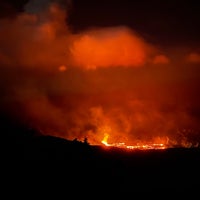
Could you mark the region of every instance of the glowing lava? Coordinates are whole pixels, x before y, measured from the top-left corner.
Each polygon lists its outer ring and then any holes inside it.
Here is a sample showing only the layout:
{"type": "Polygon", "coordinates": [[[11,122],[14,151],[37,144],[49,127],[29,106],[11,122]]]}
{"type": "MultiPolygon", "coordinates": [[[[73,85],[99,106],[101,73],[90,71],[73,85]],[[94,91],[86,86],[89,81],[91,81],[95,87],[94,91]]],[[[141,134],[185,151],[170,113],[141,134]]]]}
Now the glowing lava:
{"type": "Polygon", "coordinates": [[[142,143],[134,145],[127,145],[123,142],[117,143],[108,143],[108,139],[109,135],[107,134],[105,134],[105,135],[102,141],[101,140],[102,144],[104,144],[106,146],[116,147],[120,148],[131,149],[138,149],[142,150],[155,149],[165,149],[168,147],[163,143],[150,143],[146,144],[148,143],[144,144],[144,142],[142,145],[142,143]]]}

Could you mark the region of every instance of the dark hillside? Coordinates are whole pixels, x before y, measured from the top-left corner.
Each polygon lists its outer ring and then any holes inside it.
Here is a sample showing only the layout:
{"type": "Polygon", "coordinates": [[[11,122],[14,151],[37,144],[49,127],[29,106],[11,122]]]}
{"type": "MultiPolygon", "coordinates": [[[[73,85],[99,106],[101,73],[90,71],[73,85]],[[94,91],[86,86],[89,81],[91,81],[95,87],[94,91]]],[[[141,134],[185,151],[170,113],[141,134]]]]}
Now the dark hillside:
{"type": "Polygon", "coordinates": [[[200,174],[200,148],[195,148],[187,149],[179,148],[160,150],[152,150],[144,151],[140,150],[132,151],[127,151],[123,149],[115,148],[104,148],[101,146],[93,146],[85,142],[75,140],[71,141],[60,138],[49,136],[42,136],[31,130],[25,128],[9,122],[4,119],[0,121],[4,123],[1,125],[3,134],[1,142],[3,149],[3,155],[5,162],[12,166],[8,174],[12,176],[20,176],[20,180],[27,182],[36,182],[37,187],[49,186],[47,188],[53,188],[57,186],[61,189],[71,191],[85,190],[118,192],[133,193],[138,191],[173,190],[184,191],[185,189],[198,191],[200,174]]]}

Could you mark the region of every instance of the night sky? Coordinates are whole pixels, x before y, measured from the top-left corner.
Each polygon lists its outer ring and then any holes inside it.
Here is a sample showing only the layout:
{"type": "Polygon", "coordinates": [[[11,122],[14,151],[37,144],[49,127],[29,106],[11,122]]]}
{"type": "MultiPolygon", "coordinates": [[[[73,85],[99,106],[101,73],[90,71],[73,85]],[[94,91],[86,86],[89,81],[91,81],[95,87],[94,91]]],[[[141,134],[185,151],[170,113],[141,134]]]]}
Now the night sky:
{"type": "Polygon", "coordinates": [[[171,144],[178,144],[186,146],[195,145],[200,141],[200,97],[199,93],[200,85],[200,15],[198,2],[193,0],[187,1],[165,1],[153,0],[149,1],[141,0],[136,1],[122,0],[98,0],[94,1],[86,0],[31,0],[8,1],[4,0],[0,2],[0,52],[1,84],[0,88],[2,92],[1,105],[1,110],[40,130],[44,133],[71,139],[76,137],[82,139],[87,136],[90,142],[95,144],[100,142],[106,132],[108,133],[113,141],[121,141],[132,142],[142,140],[153,140],[157,138],[168,138],[171,144]]]}

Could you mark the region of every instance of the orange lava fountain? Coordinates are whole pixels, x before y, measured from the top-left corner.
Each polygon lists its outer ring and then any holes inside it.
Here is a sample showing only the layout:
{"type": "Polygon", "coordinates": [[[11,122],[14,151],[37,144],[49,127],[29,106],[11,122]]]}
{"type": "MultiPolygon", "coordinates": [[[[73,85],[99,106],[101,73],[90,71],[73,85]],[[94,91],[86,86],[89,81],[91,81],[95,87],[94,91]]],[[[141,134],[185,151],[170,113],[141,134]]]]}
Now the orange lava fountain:
{"type": "Polygon", "coordinates": [[[129,149],[133,149],[131,150],[138,149],[142,150],[155,149],[166,149],[167,147],[167,145],[163,143],[147,143],[149,144],[142,143],[134,145],[127,145],[123,142],[117,143],[111,143],[111,144],[107,142],[108,140],[109,135],[107,134],[106,133],[102,141],[100,142],[106,146],[122,148],[129,149]]]}

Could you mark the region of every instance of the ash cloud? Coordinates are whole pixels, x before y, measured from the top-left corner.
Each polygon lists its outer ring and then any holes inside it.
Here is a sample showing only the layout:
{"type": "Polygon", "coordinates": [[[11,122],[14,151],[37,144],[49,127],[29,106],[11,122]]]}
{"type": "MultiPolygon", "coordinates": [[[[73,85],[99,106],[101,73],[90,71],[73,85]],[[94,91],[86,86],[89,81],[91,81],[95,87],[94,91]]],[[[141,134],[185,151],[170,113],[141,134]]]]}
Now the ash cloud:
{"type": "MultiPolygon", "coordinates": [[[[146,41],[135,32],[127,27],[115,27],[96,29],[92,28],[79,33],[73,34],[67,24],[67,5],[62,1],[44,1],[40,2],[35,0],[28,3],[25,7],[25,12],[20,14],[14,19],[0,19],[0,68],[1,72],[0,79],[2,95],[1,101],[1,110],[20,120],[28,126],[38,129],[43,133],[71,139],[77,138],[83,140],[86,136],[91,144],[99,144],[105,133],[109,134],[112,142],[124,141],[131,144],[143,140],[153,140],[157,138],[169,138],[171,143],[184,145],[188,146],[199,139],[199,124],[200,96],[197,95],[199,79],[196,65],[183,64],[177,60],[176,54],[165,53],[146,41]]],[[[179,58],[185,59],[186,54],[179,58]]]]}
{"type": "Polygon", "coordinates": [[[84,68],[90,69],[94,69],[98,67],[116,67],[120,66],[129,67],[139,67],[144,65],[148,60],[154,49],[151,45],[146,42],[140,37],[135,33],[129,29],[125,27],[116,27],[114,28],[107,28],[95,30],[88,31],[84,34],[77,35],[74,43],[72,47],[72,53],[75,64],[84,68]]]}

